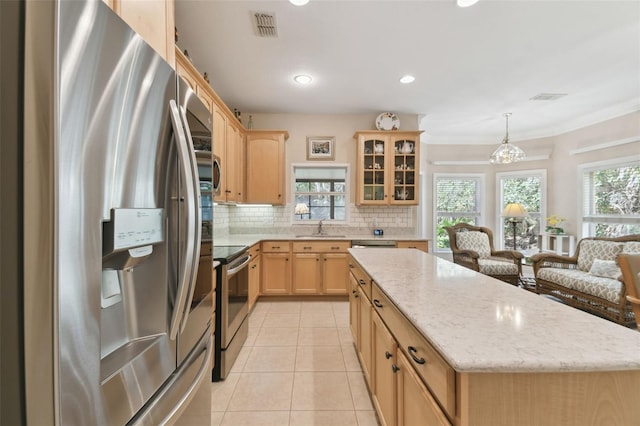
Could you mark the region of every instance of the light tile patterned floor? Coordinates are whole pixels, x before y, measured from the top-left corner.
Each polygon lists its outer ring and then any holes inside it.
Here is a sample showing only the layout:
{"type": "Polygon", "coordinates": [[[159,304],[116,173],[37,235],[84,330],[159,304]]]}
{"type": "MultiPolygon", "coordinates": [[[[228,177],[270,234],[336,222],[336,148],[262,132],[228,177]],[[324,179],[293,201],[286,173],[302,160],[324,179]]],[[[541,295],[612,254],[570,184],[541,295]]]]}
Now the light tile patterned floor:
{"type": "Polygon", "coordinates": [[[258,301],[249,319],[249,336],[227,379],[221,382],[212,383],[212,426],[251,426],[255,425],[292,426],[378,426],[377,420],[353,345],[353,341],[349,327],[348,302],[314,301],[267,301],[258,301]]]}

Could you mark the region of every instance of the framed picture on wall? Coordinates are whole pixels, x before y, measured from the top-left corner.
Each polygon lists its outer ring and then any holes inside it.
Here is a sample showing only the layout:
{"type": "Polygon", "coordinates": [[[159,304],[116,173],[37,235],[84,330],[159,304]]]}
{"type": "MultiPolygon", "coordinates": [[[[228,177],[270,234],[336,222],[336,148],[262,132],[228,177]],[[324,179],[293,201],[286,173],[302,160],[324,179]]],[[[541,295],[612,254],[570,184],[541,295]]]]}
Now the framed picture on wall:
{"type": "Polygon", "coordinates": [[[335,137],[317,136],[312,137],[307,137],[307,160],[334,160],[335,153],[334,150],[335,137]]]}

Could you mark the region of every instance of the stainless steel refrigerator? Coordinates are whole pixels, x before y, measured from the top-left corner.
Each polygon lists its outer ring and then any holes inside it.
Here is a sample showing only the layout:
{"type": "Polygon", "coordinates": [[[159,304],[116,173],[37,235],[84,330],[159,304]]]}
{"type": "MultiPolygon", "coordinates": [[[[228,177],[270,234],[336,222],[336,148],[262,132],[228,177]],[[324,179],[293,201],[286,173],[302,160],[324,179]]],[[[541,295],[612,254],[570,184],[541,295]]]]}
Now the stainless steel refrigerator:
{"type": "MultiPolygon", "coordinates": [[[[208,389],[212,349],[211,329],[212,289],[194,293],[200,250],[201,219],[199,182],[190,129],[197,125],[199,134],[212,128],[206,108],[176,75],[173,69],[101,1],[64,0],[17,3],[15,45],[21,45],[14,57],[23,64],[9,74],[19,89],[11,99],[16,122],[9,123],[17,135],[13,154],[21,163],[14,174],[17,207],[8,215],[20,229],[12,235],[15,264],[8,264],[14,298],[3,300],[3,310],[17,319],[12,339],[19,347],[13,348],[8,361],[17,367],[12,378],[16,391],[14,413],[18,422],[33,425],[77,425],[174,424],[199,390],[208,389]],[[9,303],[18,304],[13,313],[5,309],[9,303]]],[[[10,380],[3,374],[3,398],[10,380]]],[[[2,193],[10,190],[3,179],[2,193]]]]}

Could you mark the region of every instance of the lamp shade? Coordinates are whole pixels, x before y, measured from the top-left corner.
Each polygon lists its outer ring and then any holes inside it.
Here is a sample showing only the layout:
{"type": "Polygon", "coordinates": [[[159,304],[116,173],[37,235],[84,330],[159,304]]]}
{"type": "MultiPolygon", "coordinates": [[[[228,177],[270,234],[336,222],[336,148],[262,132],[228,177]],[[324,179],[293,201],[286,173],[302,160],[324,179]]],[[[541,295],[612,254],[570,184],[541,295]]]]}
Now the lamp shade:
{"type": "Polygon", "coordinates": [[[297,203],[294,210],[294,214],[299,215],[307,214],[309,213],[309,209],[307,205],[304,203],[297,203]]]}
{"type": "Polygon", "coordinates": [[[502,217],[509,217],[513,218],[526,217],[528,214],[525,208],[519,203],[509,203],[505,208],[502,213],[502,217]]]}

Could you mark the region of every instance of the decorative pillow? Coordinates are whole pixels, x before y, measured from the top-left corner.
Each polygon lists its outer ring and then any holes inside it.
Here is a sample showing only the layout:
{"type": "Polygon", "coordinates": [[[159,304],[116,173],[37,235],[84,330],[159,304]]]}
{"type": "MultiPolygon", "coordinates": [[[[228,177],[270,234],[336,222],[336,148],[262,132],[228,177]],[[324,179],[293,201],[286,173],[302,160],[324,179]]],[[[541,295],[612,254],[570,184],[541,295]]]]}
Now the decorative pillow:
{"type": "Polygon", "coordinates": [[[581,240],[579,247],[579,253],[577,261],[578,269],[586,272],[590,270],[594,259],[609,260],[615,260],[616,256],[622,251],[622,244],[617,242],[597,240],[581,240]]]}
{"type": "Polygon", "coordinates": [[[468,232],[458,232],[456,235],[456,241],[457,247],[461,250],[469,250],[476,251],[482,259],[490,257],[491,251],[488,236],[486,233],[478,231],[470,231],[468,232]]]}
{"type": "Polygon", "coordinates": [[[594,259],[591,267],[589,271],[589,274],[600,277],[610,278],[617,279],[621,274],[621,270],[616,264],[616,262],[612,260],[608,260],[594,259]]]}

